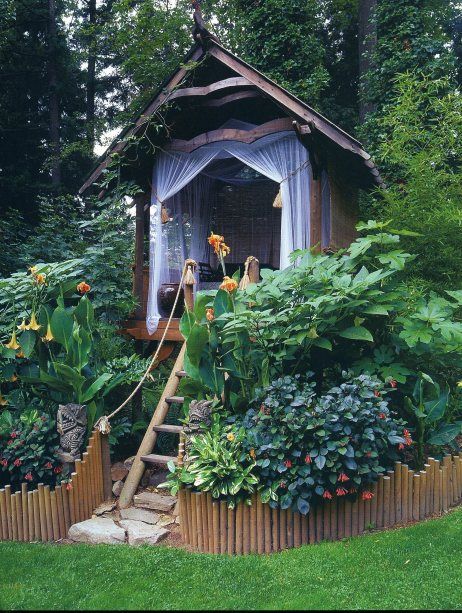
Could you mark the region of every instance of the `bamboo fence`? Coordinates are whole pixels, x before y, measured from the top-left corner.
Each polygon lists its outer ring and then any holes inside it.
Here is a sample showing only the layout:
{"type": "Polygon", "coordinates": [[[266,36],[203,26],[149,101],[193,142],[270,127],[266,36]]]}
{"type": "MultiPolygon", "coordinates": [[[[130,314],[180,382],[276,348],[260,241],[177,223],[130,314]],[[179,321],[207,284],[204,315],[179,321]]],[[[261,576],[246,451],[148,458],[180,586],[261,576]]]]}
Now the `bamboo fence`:
{"type": "Polygon", "coordinates": [[[82,459],[75,462],[75,471],[71,475],[69,483],[58,486],[52,491],[48,485],[39,484],[37,489],[28,492],[28,483],[22,483],[20,492],[12,493],[9,485],[0,490],[0,540],[21,541],[29,542],[36,541],[55,541],[66,538],[70,525],[91,518],[94,509],[108,497],[108,472],[109,450],[107,437],[94,430],[90,438],[86,450],[82,455],[82,459]]]}
{"type": "Polygon", "coordinates": [[[252,553],[267,553],[325,540],[337,540],[361,534],[369,529],[384,529],[417,521],[446,512],[453,505],[459,502],[462,496],[462,455],[447,456],[441,462],[429,457],[424,471],[415,472],[410,470],[407,465],[397,462],[394,469],[381,476],[371,489],[374,496],[369,500],[363,500],[360,496],[354,502],[341,498],[335,498],[316,507],[305,516],[290,510],[273,509],[254,494],[251,506],[241,502],[233,509],[228,508],[226,502],[213,500],[209,493],[194,492],[186,488],[179,491],[180,509],[180,525],[184,542],[196,550],[209,553],[245,554],[252,553]]]}

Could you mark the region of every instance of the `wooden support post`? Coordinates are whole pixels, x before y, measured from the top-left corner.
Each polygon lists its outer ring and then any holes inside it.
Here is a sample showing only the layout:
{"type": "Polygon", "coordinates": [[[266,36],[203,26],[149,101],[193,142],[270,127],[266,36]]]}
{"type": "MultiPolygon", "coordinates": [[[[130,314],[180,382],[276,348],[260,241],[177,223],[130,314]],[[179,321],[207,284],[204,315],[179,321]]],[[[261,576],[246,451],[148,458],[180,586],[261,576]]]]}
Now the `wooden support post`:
{"type": "Polygon", "coordinates": [[[260,264],[258,259],[255,258],[249,262],[248,272],[250,283],[258,283],[260,279],[260,264]]]}
{"type": "Polygon", "coordinates": [[[321,248],[322,229],[322,185],[321,178],[314,180],[311,175],[310,180],[311,185],[310,189],[310,246],[317,246],[318,250],[321,248]]]}
{"type": "Polygon", "coordinates": [[[144,254],[144,225],[145,215],[144,211],[145,203],[149,201],[149,194],[137,194],[134,198],[136,210],[135,227],[135,255],[134,278],[134,294],[138,302],[135,314],[136,319],[143,319],[144,315],[143,310],[143,276],[144,254]]]}
{"type": "Polygon", "coordinates": [[[119,508],[126,508],[130,505],[133,497],[144,473],[145,465],[140,457],[151,454],[157,439],[157,432],[154,431],[154,426],[163,423],[167,414],[169,407],[166,398],[173,396],[178,387],[179,379],[175,373],[183,369],[186,345],[184,342],[157,406],[152,417],[129,473],[127,477],[119,499],[119,508]]]}
{"type": "Polygon", "coordinates": [[[109,435],[101,433],[100,437],[101,451],[101,467],[103,483],[103,492],[104,500],[108,500],[112,498],[112,489],[111,466],[110,452],[109,439],[109,435]]]}

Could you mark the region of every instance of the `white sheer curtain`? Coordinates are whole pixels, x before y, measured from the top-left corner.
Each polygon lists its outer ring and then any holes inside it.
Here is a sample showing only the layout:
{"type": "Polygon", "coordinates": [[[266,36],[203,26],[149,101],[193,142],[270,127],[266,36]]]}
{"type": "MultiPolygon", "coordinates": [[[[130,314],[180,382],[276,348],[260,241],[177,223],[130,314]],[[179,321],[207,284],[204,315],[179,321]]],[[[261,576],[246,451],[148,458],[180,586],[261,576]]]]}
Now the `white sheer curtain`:
{"type": "Polygon", "coordinates": [[[149,288],[146,320],[148,332],[152,334],[157,328],[160,317],[157,299],[157,292],[161,284],[169,281],[168,274],[169,269],[168,256],[168,226],[164,230],[161,218],[162,203],[166,205],[166,201],[177,193],[187,184],[194,179],[207,164],[217,155],[217,151],[209,149],[202,148],[192,153],[162,152],[157,158],[153,173],[150,220],[150,267],[149,288]]]}
{"type": "Polygon", "coordinates": [[[329,247],[330,243],[330,234],[331,212],[331,198],[329,181],[327,172],[323,169],[321,180],[321,191],[322,217],[322,230],[321,247],[329,247]]]}
{"type": "MultiPolygon", "coordinates": [[[[157,302],[157,292],[161,284],[178,278],[186,254],[182,214],[184,210],[181,197],[173,197],[195,178],[214,159],[221,160],[233,157],[270,179],[280,184],[282,203],[280,269],[290,266],[289,255],[293,250],[309,247],[310,231],[310,169],[308,153],[292,132],[282,132],[264,137],[251,144],[234,141],[208,144],[191,153],[162,152],[158,155],[153,172],[150,236],[150,279],[147,312],[147,330],[152,334],[157,328],[160,317],[157,302]],[[161,221],[161,204],[170,205],[174,222],[163,225],[161,221]],[[177,271],[172,275],[172,269],[177,271]]],[[[200,177],[191,187],[186,195],[189,200],[191,224],[191,257],[203,261],[204,238],[210,230],[210,206],[207,195],[207,177],[200,177]]],[[[213,173],[217,179],[218,173],[213,173]]]]}

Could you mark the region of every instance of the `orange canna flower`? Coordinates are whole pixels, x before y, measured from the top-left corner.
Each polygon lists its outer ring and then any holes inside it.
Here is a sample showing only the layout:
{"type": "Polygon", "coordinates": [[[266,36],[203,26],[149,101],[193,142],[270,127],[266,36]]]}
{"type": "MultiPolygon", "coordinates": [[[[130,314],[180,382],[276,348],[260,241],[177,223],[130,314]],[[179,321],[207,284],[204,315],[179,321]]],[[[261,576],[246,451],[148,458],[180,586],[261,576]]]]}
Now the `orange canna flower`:
{"type": "Polygon", "coordinates": [[[209,244],[214,248],[214,252],[218,255],[220,254],[220,246],[225,243],[224,242],[224,238],[223,236],[211,233],[211,235],[208,239],[209,244]]]}
{"type": "Polygon", "coordinates": [[[11,382],[16,382],[18,380],[18,376],[14,373],[10,379],[11,382]]]}
{"type": "Polygon", "coordinates": [[[32,266],[28,268],[29,272],[32,274],[30,275],[35,275],[35,274],[37,271],[37,266],[32,266]]]}
{"type": "Polygon", "coordinates": [[[79,293],[83,295],[84,294],[89,292],[91,288],[91,286],[85,282],[82,282],[78,284],[76,288],[79,293]]]}
{"type": "Polygon", "coordinates": [[[214,316],[214,309],[212,308],[208,308],[206,311],[206,318],[209,322],[213,321],[215,317],[214,316]]]}
{"type": "Polygon", "coordinates": [[[9,343],[4,346],[7,348],[16,350],[20,348],[20,346],[16,338],[16,331],[13,331],[11,339],[9,343]]]}
{"type": "Polygon", "coordinates": [[[220,289],[227,291],[229,293],[231,293],[237,289],[238,285],[238,283],[233,279],[228,276],[225,276],[221,285],[220,284],[220,289]]]}
{"type": "Polygon", "coordinates": [[[20,351],[16,354],[16,358],[25,358],[25,355],[22,350],[20,351]]]}
{"type": "Polygon", "coordinates": [[[249,454],[254,461],[256,457],[255,449],[253,448],[251,448],[249,454]]]}
{"type": "Polygon", "coordinates": [[[34,275],[34,279],[37,284],[42,285],[46,283],[46,275],[42,273],[40,273],[34,275]]]}
{"type": "Polygon", "coordinates": [[[226,439],[227,437],[227,440],[231,442],[235,440],[235,435],[232,433],[228,433],[226,439]]]}
{"type": "Polygon", "coordinates": [[[228,246],[224,243],[222,243],[219,247],[221,254],[222,257],[226,257],[230,252],[231,250],[229,246],[228,246]]]}
{"type": "Polygon", "coordinates": [[[47,343],[48,342],[52,341],[54,338],[51,331],[51,328],[50,324],[48,324],[47,331],[46,335],[42,337],[42,341],[47,343]]]}

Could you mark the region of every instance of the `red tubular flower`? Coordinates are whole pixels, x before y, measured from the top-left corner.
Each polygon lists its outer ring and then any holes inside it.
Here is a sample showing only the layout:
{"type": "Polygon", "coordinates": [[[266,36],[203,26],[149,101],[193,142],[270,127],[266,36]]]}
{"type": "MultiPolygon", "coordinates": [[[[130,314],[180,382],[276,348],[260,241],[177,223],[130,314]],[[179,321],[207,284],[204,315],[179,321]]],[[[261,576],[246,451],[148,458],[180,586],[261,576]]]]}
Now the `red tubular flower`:
{"type": "Polygon", "coordinates": [[[345,482],[349,480],[349,478],[346,474],[342,472],[338,477],[338,481],[341,482],[345,482]]]}
{"type": "Polygon", "coordinates": [[[0,460],[0,464],[5,467],[9,464],[8,463],[7,459],[3,458],[0,460]]]}
{"type": "Polygon", "coordinates": [[[312,459],[310,455],[308,453],[305,458],[305,463],[308,464],[312,463],[312,459]]]}
{"type": "Polygon", "coordinates": [[[374,494],[370,491],[363,491],[362,494],[362,500],[367,501],[365,500],[370,500],[373,498],[374,494]]]}
{"type": "Polygon", "coordinates": [[[292,467],[292,463],[291,460],[286,460],[285,459],[284,464],[286,468],[290,468],[292,467]]]}
{"type": "Polygon", "coordinates": [[[386,417],[385,413],[382,412],[378,414],[378,417],[381,419],[385,419],[386,417]]]}
{"type": "Polygon", "coordinates": [[[377,397],[381,397],[381,395],[379,391],[378,390],[374,390],[374,396],[377,397]]]}
{"type": "Polygon", "coordinates": [[[25,476],[25,478],[26,480],[31,481],[33,480],[33,477],[31,473],[32,472],[28,472],[25,476]]]}
{"type": "Polygon", "coordinates": [[[49,470],[52,469],[52,464],[50,461],[46,463],[44,467],[45,468],[49,470]]]}
{"type": "Polygon", "coordinates": [[[279,485],[281,487],[279,488],[285,489],[286,487],[286,483],[283,481],[281,481],[279,485]]]}
{"type": "Polygon", "coordinates": [[[405,449],[404,448],[404,444],[403,443],[399,443],[398,445],[398,449],[401,450],[405,449]]]}
{"type": "Polygon", "coordinates": [[[328,499],[329,499],[329,500],[333,498],[332,494],[327,490],[325,490],[323,494],[323,498],[328,499]]]}
{"type": "Polygon", "coordinates": [[[391,379],[389,383],[392,388],[396,388],[397,386],[397,381],[393,379],[391,379]]]}
{"type": "Polygon", "coordinates": [[[54,473],[57,474],[61,473],[62,471],[62,467],[60,466],[56,466],[54,469],[54,473]]]}
{"type": "Polygon", "coordinates": [[[343,496],[347,494],[348,494],[348,492],[345,488],[341,487],[340,487],[336,489],[336,492],[337,496],[343,496]]]}
{"type": "Polygon", "coordinates": [[[13,463],[13,465],[17,467],[21,465],[22,463],[23,462],[19,459],[15,459],[13,463]]]}
{"type": "Polygon", "coordinates": [[[10,432],[10,438],[12,439],[17,438],[18,434],[16,432],[12,432],[11,434],[10,432]]]}
{"type": "Polygon", "coordinates": [[[7,445],[9,445],[13,444],[14,440],[13,442],[13,439],[9,439],[7,442],[7,445]]]}

